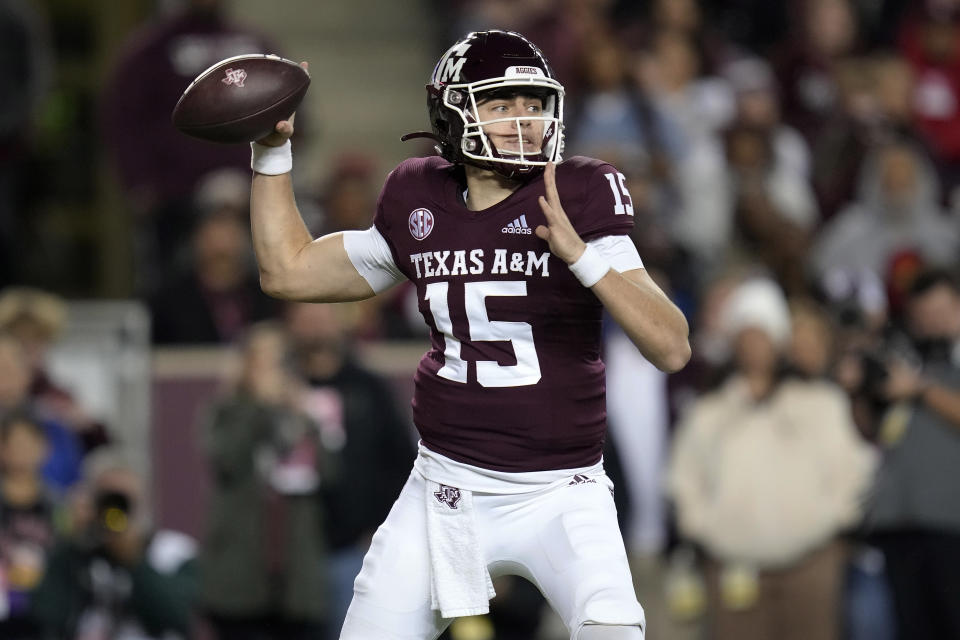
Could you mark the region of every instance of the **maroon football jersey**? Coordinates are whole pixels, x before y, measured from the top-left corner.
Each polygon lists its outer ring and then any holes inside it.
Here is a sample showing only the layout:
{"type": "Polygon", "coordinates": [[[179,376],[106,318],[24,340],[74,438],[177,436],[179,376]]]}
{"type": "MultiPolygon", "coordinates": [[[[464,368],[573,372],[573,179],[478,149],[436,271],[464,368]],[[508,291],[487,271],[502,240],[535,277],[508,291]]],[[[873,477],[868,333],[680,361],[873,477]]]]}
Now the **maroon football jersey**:
{"type": "MultiPolygon", "coordinates": [[[[529,181],[500,203],[480,212],[467,209],[457,168],[439,157],[407,159],[388,176],[380,197],[374,223],[389,244],[398,268],[416,285],[421,313],[430,328],[432,348],[423,356],[415,376],[413,418],[425,446],[452,459],[488,469],[515,472],[570,468],[594,464],[601,456],[606,421],[604,367],[600,355],[602,305],[532,231],[546,221],[537,199],[546,192],[542,175],[529,181]]],[[[633,224],[632,205],[622,177],[613,166],[590,158],[574,157],[557,166],[557,184],[561,202],[575,229],[584,240],[629,233],[633,224]]]]}

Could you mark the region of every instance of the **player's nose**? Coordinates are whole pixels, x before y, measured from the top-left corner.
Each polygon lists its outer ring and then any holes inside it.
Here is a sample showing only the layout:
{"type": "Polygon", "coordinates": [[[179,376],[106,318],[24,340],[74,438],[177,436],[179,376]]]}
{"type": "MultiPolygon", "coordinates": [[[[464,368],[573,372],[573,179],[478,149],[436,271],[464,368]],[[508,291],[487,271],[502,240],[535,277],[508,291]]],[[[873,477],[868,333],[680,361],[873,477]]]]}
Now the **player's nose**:
{"type": "Polygon", "coordinates": [[[525,115],[527,110],[524,98],[518,95],[509,106],[509,109],[511,117],[522,117],[525,115]]]}

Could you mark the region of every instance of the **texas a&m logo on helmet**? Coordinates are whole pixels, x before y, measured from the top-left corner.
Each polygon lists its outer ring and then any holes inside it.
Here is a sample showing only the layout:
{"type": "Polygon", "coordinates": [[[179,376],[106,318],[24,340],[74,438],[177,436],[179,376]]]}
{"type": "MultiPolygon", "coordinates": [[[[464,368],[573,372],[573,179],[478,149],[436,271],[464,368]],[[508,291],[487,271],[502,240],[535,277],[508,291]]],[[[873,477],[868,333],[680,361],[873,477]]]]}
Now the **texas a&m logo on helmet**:
{"type": "Polygon", "coordinates": [[[432,80],[435,85],[439,85],[444,83],[459,82],[461,79],[461,73],[467,60],[466,55],[471,46],[471,41],[465,40],[457,43],[452,47],[442,56],[435,69],[432,80]]]}

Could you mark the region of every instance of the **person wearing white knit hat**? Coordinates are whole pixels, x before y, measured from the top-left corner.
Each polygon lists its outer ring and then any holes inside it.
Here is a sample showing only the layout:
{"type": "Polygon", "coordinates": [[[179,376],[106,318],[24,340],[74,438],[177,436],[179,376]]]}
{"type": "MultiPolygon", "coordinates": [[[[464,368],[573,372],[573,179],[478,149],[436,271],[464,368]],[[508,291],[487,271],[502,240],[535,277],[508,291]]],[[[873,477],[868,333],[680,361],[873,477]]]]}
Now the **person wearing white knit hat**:
{"type": "Polygon", "coordinates": [[[784,369],[782,364],[792,333],[789,309],[784,293],[777,283],[765,277],[755,276],[743,281],[731,292],[720,313],[721,332],[727,341],[736,376],[755,398],[759,399],[773,392],[784,369]]]}
{"type": "Polygon", "coordinates": [[[831,382],[791,377],[782,363],[792,335],[789,309],[781,288],[768,278],[751,278],[735,287],[720,313],[720,324],[731,343],[734,370],[721,388],[698,399],[679,425],[669,467],[667,486],[675,505],[680,534],[705,550],[707,597],[715,640],[831,640],[837,636],[845,553],[837,535],[860,518],[861,499],[875,467],[872,453],[856,432],[847,396],[831,382]]]}
{"type": "Polygon", "coordinates": [[[732,339],[741,331],[748,328],[762,329],[780,350],[787,345],[791,334],[790,314],[786,299],[779,285],[769,279],[762,277],[755,277],[747,280],[738,286],[731,294],[722,312],[722,324],[728,336],[732,339]]]}

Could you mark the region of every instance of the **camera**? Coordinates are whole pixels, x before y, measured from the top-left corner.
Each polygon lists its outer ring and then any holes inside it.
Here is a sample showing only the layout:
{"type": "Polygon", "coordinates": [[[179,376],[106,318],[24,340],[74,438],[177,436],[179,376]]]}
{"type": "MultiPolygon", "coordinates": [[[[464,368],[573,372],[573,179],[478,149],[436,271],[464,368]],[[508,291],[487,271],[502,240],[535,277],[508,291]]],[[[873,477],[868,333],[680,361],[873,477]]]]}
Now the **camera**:
{"type": "Polygon", "coordinates": [[[107,490],[96,493],[94,500],[95,523],[99,531],[117,534],[125,532],[130,526],[132,502],[129,496],[123,492],[107,490]]]}
{"type": "Polygon", "coordinates": [[[889,406],[890,402],[887,397],[886,388],[889,377],[889,368],[892,361],[899,360],[919,368],[923,360],[921,351],[906,333],[898,329],[888,328],[883,333],[878,343],[871,348],[863,350],[859,353],[862,375],[860,391],[870,402],[875,409],[883,410],[889,406]]]}

